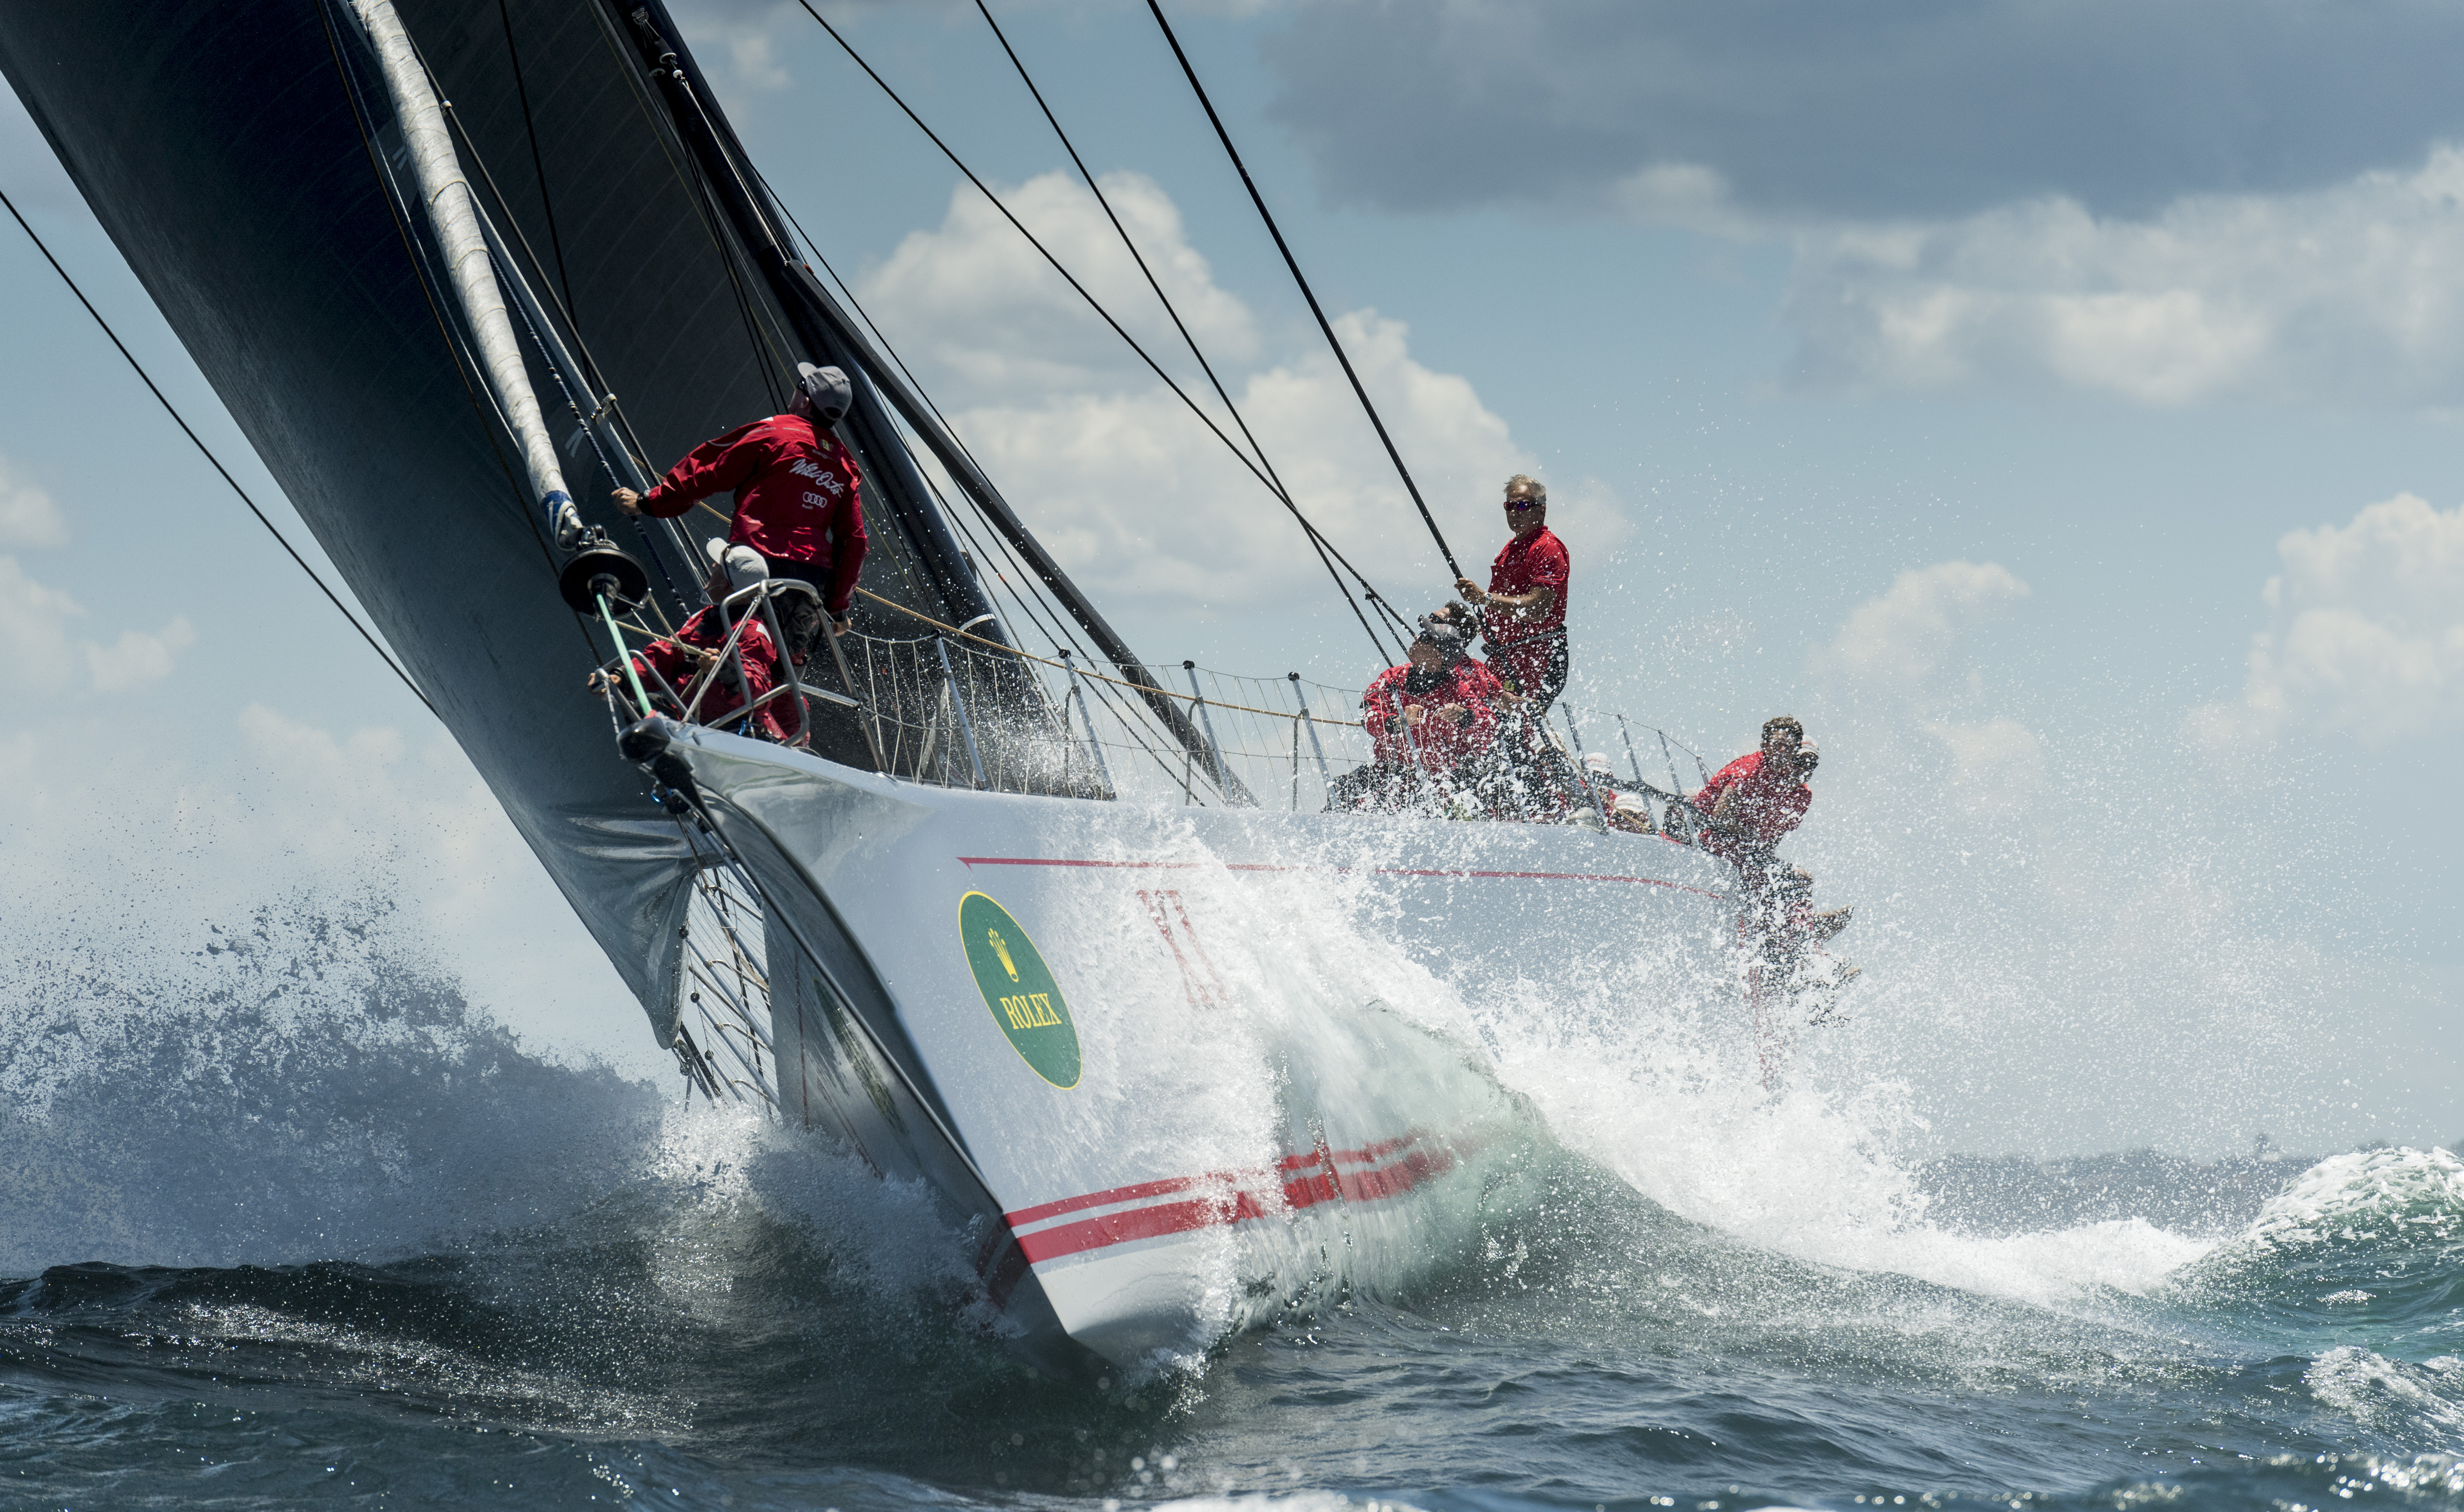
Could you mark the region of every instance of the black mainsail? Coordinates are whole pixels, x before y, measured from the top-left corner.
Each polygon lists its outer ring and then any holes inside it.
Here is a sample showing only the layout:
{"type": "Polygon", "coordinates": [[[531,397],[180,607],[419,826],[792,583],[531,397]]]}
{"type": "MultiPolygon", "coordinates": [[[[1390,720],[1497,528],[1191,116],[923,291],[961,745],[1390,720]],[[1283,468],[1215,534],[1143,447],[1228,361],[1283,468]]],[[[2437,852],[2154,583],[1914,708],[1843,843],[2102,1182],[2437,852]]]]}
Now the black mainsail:
{"type": "MultiPolygon", "coordinates": [[[[203,372],[549,872],[663,1031],[673,989],[672,929],[687,856],[641,774],[609,754],[606,712],[580,688],[605,653],[554,591],[559,554],[520,479],[521,457],[463,351],[468,345],[400,190],[400,145],[373,56],[334,0],[228,7],[103,0],[68,6],[0,0],[0,68],[203,372]]],[[[836,361],[857,377],[858,404],[842,428],[866,470],[873,542],[862,586],[906,608],[997,639],[1001,628],[898,429],[922,434],[961,487],[992,500],[1066,599],[1084,602],[797,256],[767,191],[743,178],[741,153],[659,4],[403,0],[397,8],[451,112],[477,191],[507,239],[531,253],[535,286],[562,307],[601,391],[613,394],[652,472],[709,435],[780,408],[796,360],[836,361]]],[[[641,552],[585,449],[566,462],[584,517],[641,552]]],[[[1129,655],[1088,606],[1089,628],[1116,662],[1129,655]]],[[[559,436],[552,373],[533,366],[559,436]]],[[[684,522],[696,541],[725,528],[708,516],[684,522]]],[[[670,551],[658,559],[671,582],[691,570],[670,551]]]]}

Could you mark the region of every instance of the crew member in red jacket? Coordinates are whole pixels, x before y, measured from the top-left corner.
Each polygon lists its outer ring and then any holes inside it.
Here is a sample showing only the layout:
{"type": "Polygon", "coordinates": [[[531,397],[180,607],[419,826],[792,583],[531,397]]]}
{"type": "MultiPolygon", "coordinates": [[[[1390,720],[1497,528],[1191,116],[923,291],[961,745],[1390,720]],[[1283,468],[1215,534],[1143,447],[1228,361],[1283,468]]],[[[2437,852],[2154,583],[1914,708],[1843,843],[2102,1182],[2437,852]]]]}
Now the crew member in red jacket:
{"type": "Polygon", "coordinates": [[[1760,749],[1729,763],[1688,801],[1701,817],[1697,822],[1700,848],[1732,862],[1749,881],[1759,881],[1771,863],[1771,849],[1803,820],[1813,796],[1804,779],[1813,764],[1803,758],[1815,755],[1797,719],[1783,714],[1765,722],[1760,749]]]}
{"type": "Polygon", "coordinates": [[[1482,611],[1483,635],[1490,665],[1527,700],[1526,711],[1537,720],[1563,691],[1570,674],[1565,611],[1571,561],[1565,545],[1546,527],[1547,495],[1544,484],[1518,474],[1506,484],[1505,512],[1511,538],[1496,557],[1485,591],[1468,578],[1460,578],[1455,586],[1464,600],[1482,611]]]}
{"type": "Polygon", "coordinates": [[[785,413],[752,422],[704,443],[676,464],[646,496],[619,487],[612,499],[625,513],[672,519],[712,494],[734,491],[735,508],[729,541],[759,551],[772,574],[808,581],[821,593],[836,635],[849,631],[849,604],[868,545],[859,496],[862,480],[853,456],[829,430],[852,404],[852,388],[842,369],[801,363],[797,394],[785,413]]]}
{"type": "Polygon", "coordinates": [[[1407,649],[1407,663],[1384,671],[1363,694],[1364,725],[1372,740],[1378,766],[1403,769],[1415,765],[1429,775],[1448,775],[1463,759],[1487,750],[1495,734],[1494,703],[1504,691],[1494,674],[1468,655],[1466,634],[1461,627],[1433,615],[1420,621],[1419,634],[1407,649]]]}
{"type": "Polygon", "coordinates": [[[1506,692],[1494,675],[1468,655],[1469,626],[1441,612],[1421,618],[1417,638],[1407,649],[1407,663],[1383,671],[1362,695],[1363,725],[1373,744],[1373,761],[1333,780],[1329,796],[1329,812],[1364,808],[1383,810],[1405,808],[1430,795],[1421,779],[1455,775],[1466,761],[1484,755],[1493,743],[1496,723],[1495,703],[1506,692]]]}
{"type": "MultiPolygon", "coordinates": [[[[714,603],[690,617],[673,637],[657,638],[631,654],[635,672],[663,711],[675,718],[699,696],[693,722],[723,729],[737,723],[737,712],[769,693],[781,680],[777,649],[759,617],[758,605],[743,601],[730,608],[723,603],[731,593],[765,580],[769,574],[761,557],[752,547],[709,542],[713,569],[706,587],[714,603]],[[733,621],[745,621],[733,649],[722,661],[719,655],[728,643],[733,621]],[[695,687],[697,678],[708,682],[706,693],[695,687]]],[[[784,695],[761,705],[753,716],[752,734],[785,745],[796,735],[797,715],[784,695]]],[[[594,673],[589,682],[593,692],[601,690],[603,674],[594,673]]]]}

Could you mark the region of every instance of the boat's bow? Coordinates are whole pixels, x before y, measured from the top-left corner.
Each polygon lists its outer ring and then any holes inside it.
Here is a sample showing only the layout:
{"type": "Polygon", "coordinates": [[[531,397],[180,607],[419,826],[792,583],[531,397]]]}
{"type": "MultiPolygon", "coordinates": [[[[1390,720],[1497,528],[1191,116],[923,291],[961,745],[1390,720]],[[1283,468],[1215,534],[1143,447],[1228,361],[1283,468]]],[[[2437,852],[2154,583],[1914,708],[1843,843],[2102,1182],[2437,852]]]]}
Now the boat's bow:
{"type": "Polygon", "coordinates": [[[707,813],[756,879],[769,907],[780,1103],[791,1116],[840,1130],[884,1171],[925,1176],[982,1223],[987,1281],[994,1296],[1124,1365],[1200,1351],[1228,1329],[1348,1287],[1389,1293],[1444,1272],[1524,1205],[1531,1165],[1551,1149],[1534,1114],[1492,1077],[1457,990],[1432,964],[1481,958],[1506,898],[1573,889],[1715,933],[1722,901],[1699,880],[1637,876],[1638,859],[1692,864],[1690,853],[1619,837],[1490,825],[1402,824],[979,793],[896,781],[722,734],[687,728],[673,739],[707,813]],[[1463,866],[1466,847],[1558,852],[1552,865],[1463,866]]]}

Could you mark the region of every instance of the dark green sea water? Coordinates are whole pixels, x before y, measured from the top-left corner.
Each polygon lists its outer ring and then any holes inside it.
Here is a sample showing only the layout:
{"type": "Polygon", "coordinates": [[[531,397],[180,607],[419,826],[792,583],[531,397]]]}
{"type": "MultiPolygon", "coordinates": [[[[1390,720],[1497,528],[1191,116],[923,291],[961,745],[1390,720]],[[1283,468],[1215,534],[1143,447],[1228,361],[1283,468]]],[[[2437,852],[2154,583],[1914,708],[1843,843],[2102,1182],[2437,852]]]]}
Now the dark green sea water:
{"type": "Polygon", "coordinates": [[[988,1336],[957,1238],[938,1229],[920,1194],[876,1184],[825,1144],[598,1072],[544,1063],[462,1007],[449,985],[385,964],[277,983],[231,978],[179,1011],[142,1011],[70,970],[29,986],[56,1008],[0,1059],[0,1507],[447,1505],[1112,1509],[1116,1503],[1237,1499],[1319,1509],[1372,1501],[1435,1509],[1939,1506],[2319,1508],[2352,1503],[2464,1506],[2464,1166],[2443,1150],[2375,1149],[2319,1160],[1952,1162],[1900,1172],[1885,1212],[1839,1217],[1808,1194],[1805,1222],[1721,1221],[1696,1172],[1661,1184],[1573,1148],[1551,1166],[1542,1215],[1408,1296],[1361,1297],[1228,1341],[1181,1370],[1079,1390],[1033,1377],[988,1336]]]}

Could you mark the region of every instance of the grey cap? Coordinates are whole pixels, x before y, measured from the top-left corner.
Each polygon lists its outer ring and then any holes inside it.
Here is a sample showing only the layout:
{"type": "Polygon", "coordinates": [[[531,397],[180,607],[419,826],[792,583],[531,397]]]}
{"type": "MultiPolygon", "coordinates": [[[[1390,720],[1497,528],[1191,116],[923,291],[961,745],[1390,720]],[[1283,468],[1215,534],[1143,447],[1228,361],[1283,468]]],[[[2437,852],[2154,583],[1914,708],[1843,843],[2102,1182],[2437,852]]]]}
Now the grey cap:
{"type": "Polygon", "coordinates": [[[825,424],[834,423],[847,411],[852,403],[852,389],[847,374],[837,367],[817,367],[809,363],[798,363],[798,381],[800,391],[810,401],[820,421],[825,424]]]}
{"type": "Polygon", "coordinates": [[[732,593],[768,579],[769,574],[766,560],[752,547],[729,543],[725,538],[715,537],[706,543],[705,550],[713,567],[724,567],[732,593]]]}

